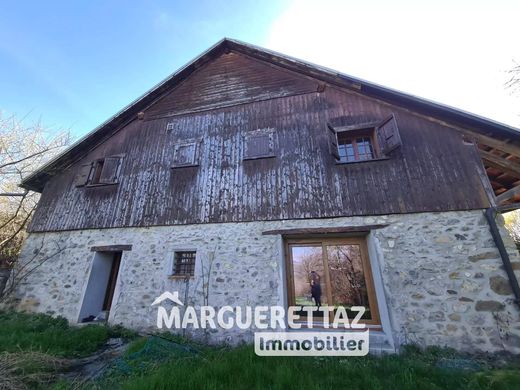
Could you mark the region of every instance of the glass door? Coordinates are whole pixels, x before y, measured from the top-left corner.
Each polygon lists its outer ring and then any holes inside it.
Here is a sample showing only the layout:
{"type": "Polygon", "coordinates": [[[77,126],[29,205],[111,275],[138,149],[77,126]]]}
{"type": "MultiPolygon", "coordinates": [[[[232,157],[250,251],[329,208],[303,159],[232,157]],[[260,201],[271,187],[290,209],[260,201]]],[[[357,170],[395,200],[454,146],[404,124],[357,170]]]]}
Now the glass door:
{"type": "MultiPolygon", "coordinates": [[[[357,315],[357,311],[350,311],[352,306],[365,306],[365,313],[362,318],[363,323],[374,325],[380,324],[375,293],[366,244],[363,237],[348,238],[309,240],[287,240],[287,264],[288,300],[290,306],[309,306],[313,307],[330,306],[335,307],[330,312],[329,321],[333,320],[336,310],[341,306],[346,309],[350,321],[357,315]]],[[[314,326],[319,326],[323,324],[323,310],[313,312],[314,326]]],[[[295,313],[300,315],[303,321],[307,322],[306,311],[300,311],[295,313]]]]}

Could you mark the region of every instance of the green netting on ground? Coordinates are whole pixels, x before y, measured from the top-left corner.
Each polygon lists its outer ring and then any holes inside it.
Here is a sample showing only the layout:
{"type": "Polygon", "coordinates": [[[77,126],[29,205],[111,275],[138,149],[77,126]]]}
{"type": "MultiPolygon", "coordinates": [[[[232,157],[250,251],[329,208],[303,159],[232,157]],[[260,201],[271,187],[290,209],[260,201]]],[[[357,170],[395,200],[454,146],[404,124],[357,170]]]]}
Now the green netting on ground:
{"type": "Polygon", "coordinates": [[[120,372],[124,374],[129,374],[141,371],[153,365],[175,358],[185,358],[197,355],[199,351],[188,345],[179,343],[175,341],[162,337],[153,335],[147,339],[143,347],[139,350],[117,359],[112,369],[120,372]]]}
{"type": "Polygon", "coordinates": [[[482,368],[479,363],[474,360],[470,359],[454,358],[449,359],[442,359],[437,362],[436,367],[449,370],[454,370],[461,371],[459,370],[472,371],[478,371],[482,368]]]}

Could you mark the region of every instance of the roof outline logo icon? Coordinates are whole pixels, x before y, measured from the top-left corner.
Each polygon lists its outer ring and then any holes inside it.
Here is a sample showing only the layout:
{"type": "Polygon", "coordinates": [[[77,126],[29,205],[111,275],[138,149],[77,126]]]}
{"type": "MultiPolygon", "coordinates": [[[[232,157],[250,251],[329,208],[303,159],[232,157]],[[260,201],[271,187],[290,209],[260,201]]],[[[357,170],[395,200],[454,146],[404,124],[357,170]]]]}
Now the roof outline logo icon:
{"type": "Polygon", "coordinates": [[[184,306],[183,302],[179,299],[179,295],[178,291],[176,291],[172,293],[168,291],[166,291],[156,298],[155,299],[151,305],[152,306],[160,304],[166,300],[169,300],[181,306],[184,306]]]}

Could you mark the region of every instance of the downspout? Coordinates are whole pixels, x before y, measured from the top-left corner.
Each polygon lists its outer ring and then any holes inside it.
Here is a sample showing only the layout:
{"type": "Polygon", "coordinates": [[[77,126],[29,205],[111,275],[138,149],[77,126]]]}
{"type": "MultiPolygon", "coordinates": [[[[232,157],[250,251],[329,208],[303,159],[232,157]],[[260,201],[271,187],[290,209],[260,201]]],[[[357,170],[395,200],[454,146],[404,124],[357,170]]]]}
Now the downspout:
{"type": "Polygon", "coordinates": [[[497,208],[493,207],[486,209],[485,214],[495,244],[499,252],[506,272],[515,297],[515,303],[520,306],[520,287],[517,279],[512,267],[512,265],[508,254],[496,223],[496,219],[497,211],[509,211],[520,208],[520,206],[517,204],[510,207],[499,207],[497,208]]]}

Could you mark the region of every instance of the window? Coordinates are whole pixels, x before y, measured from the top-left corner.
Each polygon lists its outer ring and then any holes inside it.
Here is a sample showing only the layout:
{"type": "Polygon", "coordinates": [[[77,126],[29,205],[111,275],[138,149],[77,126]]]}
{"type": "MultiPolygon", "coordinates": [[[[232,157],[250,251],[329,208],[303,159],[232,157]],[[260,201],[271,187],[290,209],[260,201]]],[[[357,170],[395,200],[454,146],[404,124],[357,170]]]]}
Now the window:
{"type": "MultiPolygon", "coordinates": [[[[290,306],[332,306],[336,308],[342,305],[347,311],[349,319],[353,319],[357,312],[349,313],[351,306],[364,306],[366,310],[361,322],[372,325],[380,325],[379,315],[366,241],[363,237],[291,240],[286,241],[287,249],[287,271],[288,301],[290,306]]],[[[323,325],[323,311],[314,311],[313,316],[316,325],[323,325]]],[[[306,323],[305,311],[297,312],[306,323]]],[[[330,314],[329,322],[334,318],[335,309],[330,314]]]]}
{"type": "Polygon", "coordinates": [[[275,156],[274,151],[274,131],[271,129],[262,129],[254,131],[247,133],[244,137],[244,160],[253,159],[273,157],[275,156]]]}
{"type": "Polygon", "coordinates": [[[74,180],[74,184],[76,187],[87,186],[117,184],[122,162],[122,155],[118,155],[116,156],[111,156],[101,159],[96,160],[91,163],[81,165],[74,180]]]}
{"type": "Polygon", "coordinates": [[[94,171],[93,176],[90,182],[90,184],[99,184],[100,182],[101,174],[103,170],[104,162],[104,158],[103,160],[99,160],[95,162],[94,161],[93,173],[94,171]]]}
{"type": "Polygon", "coordinates": [[[173,163],[172,168],[196,166],[198,166],[198,142],[184,142],[182,143],[175,144],[174,149],[173,163]]]}
{"type": "Polygon", "coordinates": [[[174,253],[173,276],[185,277],[189,277],[194,276],[195,267],[196,251],[176,251],[174,253]]]}
{"type": "Polygon", "coordinates": [[[356,135],[352,135],[352,133],[346,132],[338,133],[338,153],[340,162],[349,162],[369,160],[376,158],[376,156],[374,148],[373,129],[369,129],[359,133],[356,135]]]}
{"type": "Polygon", "coordinates": [[[337,127],[328,126],[329,132],[329,148],[331,153],[338,162],[345,163],[374,160],[380,158],[385,157],[391,152],[402,144],[398,127],[394,115],[380,122],[376,122],[337,127]]]}

